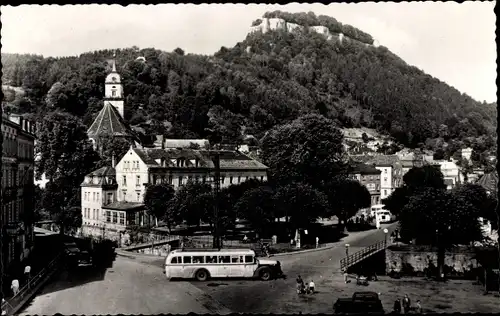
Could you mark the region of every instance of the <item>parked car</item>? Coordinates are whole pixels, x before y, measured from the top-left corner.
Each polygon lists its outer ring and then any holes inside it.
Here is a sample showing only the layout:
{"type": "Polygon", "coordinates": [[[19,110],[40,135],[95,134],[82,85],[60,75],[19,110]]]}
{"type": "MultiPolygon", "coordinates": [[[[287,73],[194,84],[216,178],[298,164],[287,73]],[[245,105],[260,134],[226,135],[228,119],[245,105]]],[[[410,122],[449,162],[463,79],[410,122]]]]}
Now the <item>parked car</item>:
{"type": "Polygon", "coordinates": [[[379,298],[377,293],[373,292],[355,292],[351,298],[338,298],[333,307],[335,314],[384,314],[383,306],[379,298]]]}
{"type": "Polygon", "coordinates": [[[81,251],[78,257],[77,263],[78,267],[89,267],[93,266],[93,264],[92,257],[88,251],[81,251]]]}

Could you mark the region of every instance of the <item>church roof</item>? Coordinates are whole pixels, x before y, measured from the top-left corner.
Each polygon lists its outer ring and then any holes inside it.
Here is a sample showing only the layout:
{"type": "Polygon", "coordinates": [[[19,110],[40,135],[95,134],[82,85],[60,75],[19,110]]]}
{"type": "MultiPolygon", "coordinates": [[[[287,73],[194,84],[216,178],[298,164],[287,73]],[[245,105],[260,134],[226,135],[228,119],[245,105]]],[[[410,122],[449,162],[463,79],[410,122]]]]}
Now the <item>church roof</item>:
{"type": "Polygon", "coordinates": [[[105,102],[104,106],[99,113],[87,132],[90,138],[98,136],[133,136],[132,132],[124,121],[119,113],[114,106],[112,106],[110,102],[105,102]]]}

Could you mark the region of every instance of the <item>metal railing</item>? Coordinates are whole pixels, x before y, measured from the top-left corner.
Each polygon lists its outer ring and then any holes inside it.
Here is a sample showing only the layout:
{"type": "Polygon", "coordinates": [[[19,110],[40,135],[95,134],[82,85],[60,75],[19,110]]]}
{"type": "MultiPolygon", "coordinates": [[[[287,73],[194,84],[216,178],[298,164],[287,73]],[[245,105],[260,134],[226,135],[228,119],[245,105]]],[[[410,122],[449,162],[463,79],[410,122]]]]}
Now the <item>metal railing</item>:
{"type": "Polygon", "coordinates": [[[386,248],[388,244],[384,241],[380,241],[350,255],[340,260],[341,269],[344,270],[370,256],[386,248]]]}
{"type": "Polygon", "coordinates": [[[20,288],[17,294],[5,300],[5,302],[1,307],[2,312],[6,312],[7,315],[12,315],[21,307],[20,304],[24,304],[26,302],[23,302],[26,297],[33,294],[33,291],[37,290],[38,286],[46,280],[48,276],[58,268],[61,262],[62,254],[59,254],[43,269],[37,274],[28,281],[24,286],[20,288]]]}

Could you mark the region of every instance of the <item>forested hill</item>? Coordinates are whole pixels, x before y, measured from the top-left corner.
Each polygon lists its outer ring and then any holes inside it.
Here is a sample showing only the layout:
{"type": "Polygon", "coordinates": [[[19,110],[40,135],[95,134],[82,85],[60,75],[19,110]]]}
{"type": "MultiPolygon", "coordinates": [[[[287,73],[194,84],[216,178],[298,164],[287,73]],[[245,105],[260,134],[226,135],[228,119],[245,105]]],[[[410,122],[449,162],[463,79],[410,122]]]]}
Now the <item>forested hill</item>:
{"type": "MultiPolygon", "coordinates": [[[[117,67],[123,78],[126,101],[126,118],[130,124],[143,127],[147,133],[164,133],[169,137],[207,137],[210,130],[215,131],[227,142],[238,142],[248,134],[258,138],[275,125],[289,121],[305,113],[317,112],[335,120],[343,127],[372,127],[391,135],[406,146],[425,146],[430,149],[446,147],[449,154],[461,147],[472,146],[490,150],[495,142],[490,135],[495,135],[497,110],[495,104],[480,103],[433,77],[406,63],[383,46],[376,47],[369,44],[371,36],[342,24],[340,30],[353,29],[355,40],[346,35],[344,39],[327,39],[324,35],[306,28],[290,31],[277,29],[265,33],[253,32],[232,48],[223,47],[212,56],[185,54],[182,49],[166,52],[150,48],[146,49],[131,48],[117,51],[117,67]]],[[[56,108],[65,109],[82,118],[86,125],[90,123],[102,106],[104,78],[110,69],[107,60],[114,54],[110,49],[82,54],[78,57],[58,58],[36,56],[2,54],[3,73],[2,84],[24,88],[25,94],[20,96],[10,89],[4,89],[6,110],[42,115],[56,108]]],[[[301,22],[297,14],[280,14],[281,19],[292,18],[294,23],[301,22]]],[[[321,15],[322,25],[336,26],[321,15]]]]}

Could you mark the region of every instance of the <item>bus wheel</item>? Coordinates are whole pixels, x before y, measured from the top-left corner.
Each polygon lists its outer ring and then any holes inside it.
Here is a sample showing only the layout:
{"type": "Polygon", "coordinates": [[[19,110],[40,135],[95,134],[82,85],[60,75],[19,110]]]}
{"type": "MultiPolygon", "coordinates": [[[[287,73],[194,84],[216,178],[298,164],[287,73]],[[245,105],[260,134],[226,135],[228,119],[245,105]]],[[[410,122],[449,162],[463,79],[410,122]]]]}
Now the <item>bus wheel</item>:
{"type": "Polygon", "coordinates": [[[206,269],[201,269],[196,272],[195,277],[197,281],[205,281],[207,280],[209,276],[208,271],[204,270],[206,269]]]}
{"type": "Polygon", "coordinates": [[[261,270],[259,274],[261,280],[266,281],[270,280],[271,276],[271,272],[269,268],[265,268],[261,270]]]}

